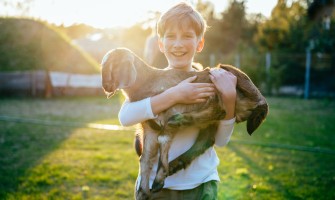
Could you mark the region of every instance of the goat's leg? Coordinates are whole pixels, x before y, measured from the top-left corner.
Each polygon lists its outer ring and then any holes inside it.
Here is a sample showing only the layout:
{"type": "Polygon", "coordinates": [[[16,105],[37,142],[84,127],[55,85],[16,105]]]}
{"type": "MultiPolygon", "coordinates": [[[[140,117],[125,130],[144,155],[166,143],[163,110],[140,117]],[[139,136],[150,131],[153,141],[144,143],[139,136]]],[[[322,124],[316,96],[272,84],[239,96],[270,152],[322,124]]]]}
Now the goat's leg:
{"type": "Polygon", "coordinates": [[[141,179],[139,187],[137,191],[136,192],[136,200],[145,200],[149,199],[150,195],[149,182],[150,173],[152,169],[153,165],[153,163],[157,155],[158,150],[158,146],[157,137],[158,134],[153,131],[145,131],[143,143],[144,145],[142,154],[140,158],[140,171],[141,179]]]}
{"type": "Polygon", "coordinates": [[[218,124],[212,124],[205,128],[200,130],[197,138],[195,142],[192,146],[191,148],[181,155],[173,160],[169,163],[169,175],[171,175],[182,169],[184,169],[188,167],[195,158],[202,154],[209,148],[214,145],[216,132],[217,132],[218,124]]]}
{"type": "Polygon", "coordinates": [[[164,135],[162,135],[158,137],[158,141],[160,145],[160,154],[158,167],[155,179],[152,186],[152,190],[153,192],[157,192],[161,190],[163,188],[165,179],[169,174],[168,175],[169,169],[168,156],[168,152],[170,148],[172,141],[172,134],[168,134],[171,133],[173,133],[172,132],[168,130],[164,130],[164,135]]]}

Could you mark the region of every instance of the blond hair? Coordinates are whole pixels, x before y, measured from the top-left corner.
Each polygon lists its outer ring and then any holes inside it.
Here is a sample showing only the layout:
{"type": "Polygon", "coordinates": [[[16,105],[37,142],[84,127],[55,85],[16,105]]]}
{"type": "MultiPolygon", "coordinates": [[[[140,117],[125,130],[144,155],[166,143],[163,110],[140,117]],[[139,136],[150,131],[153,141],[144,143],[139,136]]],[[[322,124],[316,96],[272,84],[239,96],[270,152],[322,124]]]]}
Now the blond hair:
{"type": "Polygon", "coordinates": [[[195,32],[198,37],[203,37],[205,33],[207,26],[206,22],[200,13],[196,10],[190,5],[184,2],[182,2],[177,4],[162,14],[157,23],[157,32],[158,36],[162,38],[168,28],[174,25],[178,25],[180,28],[189,26],[189,27],[193,28],[195,32]]]}

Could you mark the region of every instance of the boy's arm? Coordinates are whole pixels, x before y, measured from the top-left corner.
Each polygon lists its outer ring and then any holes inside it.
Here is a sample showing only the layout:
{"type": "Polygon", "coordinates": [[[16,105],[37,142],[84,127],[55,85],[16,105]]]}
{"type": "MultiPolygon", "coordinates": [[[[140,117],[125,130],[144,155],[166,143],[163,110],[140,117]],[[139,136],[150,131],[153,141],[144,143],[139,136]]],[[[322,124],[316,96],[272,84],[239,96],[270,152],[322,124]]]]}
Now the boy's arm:
{"type": "Polygon", "coordinates": [[[224,106],[226,110],[226,115],[224,119],[220,122],[216,136],[216,140],[215,144],[218,146],[222,146],[226,145],[229,141],[232,134],[234,128],[235,118],[236,91],[236,86],[237,80],[236,76],[225,70],[221,69],[215,69],[210,71],[210,77],[213,82],[220,93],[224,106]]]}
{"type": "Polygon", "coordinates": [[[158,114],[178,103],[183,104],[187,104],[200,103],[205,101],[209,96],[214,95],[214,85],[207,83],[190,83],[196,79],[196,77],[191,77],[186,79],[174,87],[170,88],[158,95],[135,102],[130,102],[127,99],[122,106],[119,113],[119,120],[122,126],[130,126],[142,122],[146,120],[155,118],[158,114]]]}
{"type": "Polygon", "coordinates": [[[222,97],[223,102],[225,105],[226,111],[226,115],[224,119],[225,120],[221,120],[217,131],[215,143],[217,146],[221,146],[221,147],[227,144],[229,141],[234,129],[235,117],[235,108],[236,94],[232,93],[224,98],[222,97]]]}
{"type": "Polygon", "coordinates": [[[162,93],[152,97],[151,102],[152,112],[156,115],[162,112],[176,104],[188,104],[201,103],[206,101],[208,97],[214,95],[214,84],[208,83],[192,83],[196,78],[196,76],[186,79],[175,86],[168,89],[162,93]]]}
{"type": "Polygon", "coordinates": [[[148,98],[135,102],[130,102],[127,98],[125,101],[122,105],[118,115],[119,121],[122,126],[129,126],[134,125],[147,120],[155,118],[155,116],[152,112],[151,107],[150,98],[148,98]]]}
{"type": "Polygon", "coordinates": [[[215,141],[215,145],[222,147],[223,146],[227,144],[230,140],[230,138],[233,132],[234,128],[235,118],[233,118],[229,120],[222,120],[220,121],[218,129],[216,134],[215,141]]]}

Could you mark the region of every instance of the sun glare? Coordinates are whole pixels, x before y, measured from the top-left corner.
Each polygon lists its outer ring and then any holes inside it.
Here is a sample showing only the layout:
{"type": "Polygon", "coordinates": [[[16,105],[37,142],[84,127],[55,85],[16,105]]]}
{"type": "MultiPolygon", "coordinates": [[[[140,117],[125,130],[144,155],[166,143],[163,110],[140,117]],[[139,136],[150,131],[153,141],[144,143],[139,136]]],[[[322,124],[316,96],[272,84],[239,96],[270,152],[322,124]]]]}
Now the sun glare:
{"type": "MultiPolygon", "coordinates": [[[[86,1],[78,0],[33,0],[29,5],[29,10],[27,14],[29,16],[40,19],[45,20],[58,25],[63,24],[67,26],[74,24],[84,23],[98,28],[123,27],[128,27],[133,25],[138,22],[142,22],[148,19],[150,12],[155,11],[162,12],[181,0],[168,0],[164,1],[144,0],[139,1],[137,0],[84,0],[86,1]]],[[[265,13],[265,9],[269,14],[277,0],[271,0],[261,7],[259,7],[260,0],[253,0],[247,3],[247,9],[252,12],[260,12],[265,13]]],[[[210,0],[215,6],[215,11],[219,13],[223,11],[228,4],[228,0],[210,0]]],[[[6,9],[0,9],[0,15],[6,15],[11,16],[19,13],[20,12],[13,7],[6,7],[6,9]]],[[[15,5],[15,2],[24,1],[22,0],[13,0],[12,5],[15,5]]],[[[187,2],[195,3],[198,1],[191,0],[187,2]]]]}
{"type": "Polygon", "coordinates": [[[35,0],[30,11],[32,16],[39,18],[58,24],[70,25],[76,23],[85,23],[98,28],[104,28],[121,26],[126,27],[130,26],[138,22],[145,21],[148,17],[150,11],[160,11],[173,4],[179,1],[164,1],[162,2],[146,0],[141,1],[123,0],[118,1],[110,0],[101,0],[89,1],[71,0],[73,1],[65,0],[35,0]],[[150,4],[150,7],[147,5],[150,4]]]}

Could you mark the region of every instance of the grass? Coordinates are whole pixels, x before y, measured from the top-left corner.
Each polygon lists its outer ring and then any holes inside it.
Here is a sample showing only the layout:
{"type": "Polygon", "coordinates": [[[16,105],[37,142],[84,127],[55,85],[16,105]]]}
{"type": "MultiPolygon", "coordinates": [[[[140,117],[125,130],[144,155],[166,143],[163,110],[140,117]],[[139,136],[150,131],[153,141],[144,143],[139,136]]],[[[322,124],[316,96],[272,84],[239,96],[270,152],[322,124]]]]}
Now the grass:
{"type": "MultiPolygon", "coordinates": [[[[221,161],[219,168],[219,172],[221,180],[219,187],[219,199],[335,199],[335,141],[335,101],[321,100],[308,100],[281,98],[269,98],[270,113],[265,123],[251,137],[247,135],[244,123],[236,125],[231,141],[225,148],[216,148],[221,161]],[[312,150],[324,149],[331,153],[324,153],[305,151],[300,151],[289,148],[278,148],[273,144],[282,144],[294,146],[302,146],[312,150]],[[243,143],[247,141],[252,144],[243,143]]],[[[56,126],[0,121],[0,199],[117,199],[133,199],[133,187],[138,171],[138,159],[133,148],[133,133],[129,131],[116,131],[92,129],[84,127],[56,126]]],[[[5,98],[0,99],[0,115],[55,121],[93,123],[118,124],[117,113],[120,105],[118,96],[107,101],[104,97],[70,97],[53,99],[5,98]]]]}

